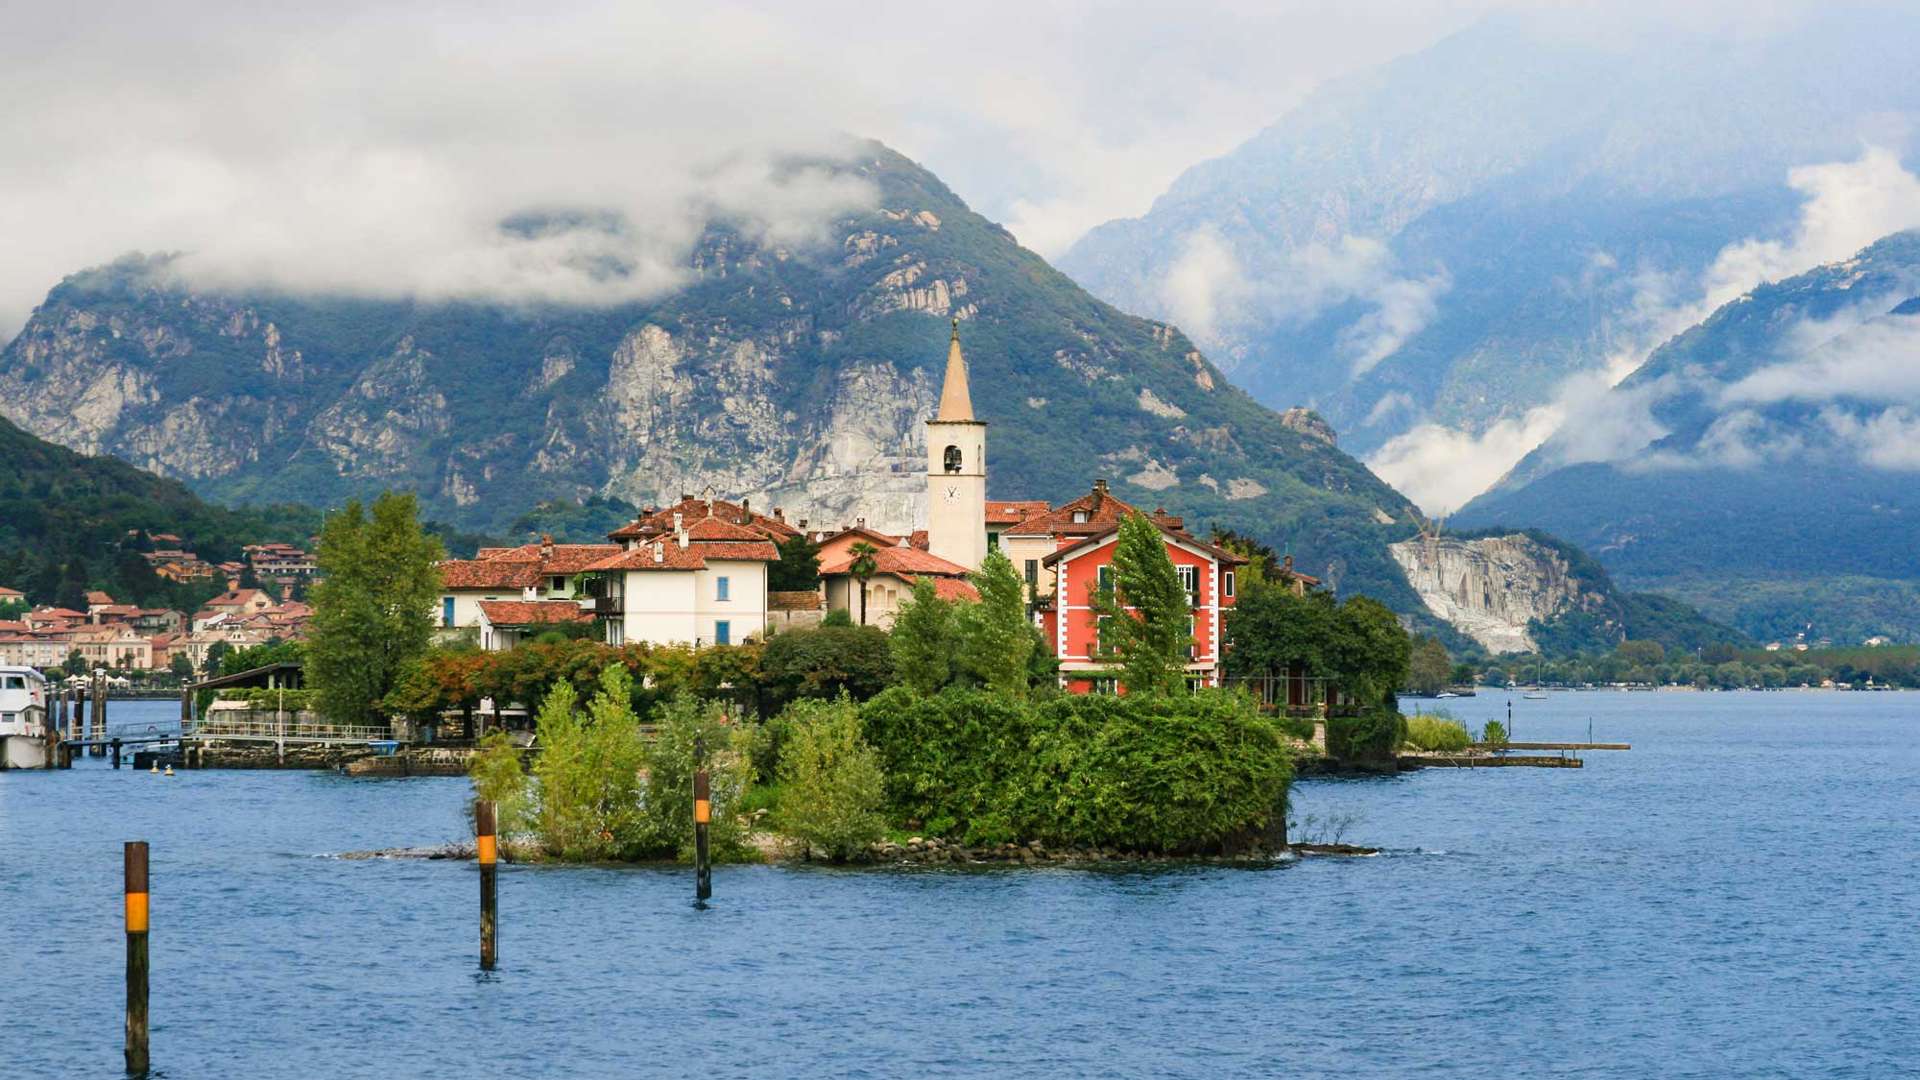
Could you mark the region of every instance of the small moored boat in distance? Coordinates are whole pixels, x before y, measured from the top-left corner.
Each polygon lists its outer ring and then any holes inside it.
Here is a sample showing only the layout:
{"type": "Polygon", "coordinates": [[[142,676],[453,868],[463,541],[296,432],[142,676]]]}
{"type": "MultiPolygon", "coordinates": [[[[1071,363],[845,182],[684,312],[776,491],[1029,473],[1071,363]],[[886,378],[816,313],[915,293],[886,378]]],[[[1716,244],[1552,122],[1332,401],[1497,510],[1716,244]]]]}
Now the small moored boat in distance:
{"type": "Polygon", "coordinates": [[[47,717],[47,680],[36,669],[23,666],[0,666],[0,769],[35,769],[44,767],[48,760],[50,736],[47,717]]]}
{"type": "Polygon", "coordinates": [[[1522,696],[1524,700],[1543,700],[1547,699],[1548,695],[1545,691],[1537,689],[1525,691],[1522,696]]]}

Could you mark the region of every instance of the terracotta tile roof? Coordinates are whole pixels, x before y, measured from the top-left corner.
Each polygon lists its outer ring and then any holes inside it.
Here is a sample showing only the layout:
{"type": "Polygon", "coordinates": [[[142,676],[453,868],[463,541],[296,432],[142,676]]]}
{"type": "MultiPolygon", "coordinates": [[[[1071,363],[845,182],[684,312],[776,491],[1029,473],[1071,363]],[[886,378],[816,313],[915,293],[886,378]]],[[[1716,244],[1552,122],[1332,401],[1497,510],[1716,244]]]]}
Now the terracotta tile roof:
{"type": "Polygon", "coordinates": [[[950,577],[932,577],[936,595],[944,600],[977,602],[980,598],[978,591],[970,582],[950,577]]]}
{"type": "Polygon", "coordinates": [[[480,601],[478,606],[489,622],[496,626],[537,625],[590,622],[594,616],[579,606],[577,602],[562,600],[544,601],[480,601]]]}
{"type": "Polygon", "coordinates": [[[206,602],[202,608],[209,608],[235,606],[240,606],[250,603],[259,598],[266,597],[260,589],[235,589],[222,594],[206,602]]]}
{"type": "Polygon", "coordinates": [[[850,536],[861,537],[871,542],[877,547],[889,547],[898,545],[903,537],[881,532],[862,525],[843,526],[839,531],[822,536],[819,542],[823,545],[850,536]]]}
{"type": "Polygon", "coordinates": [[[985,505],[985,519],[987,524],[1013,525],[1026,520],[1034,516],[1045,513],[1050,509],[1050,504],[1044,500],[988,500],[985,505]]]}
{"type": "Polygon", "coordinates": [[[684,548],[671,538],[642,544],[632,551],[620,551],[586,568],[597,571],[620,570],[651,571],[688,571],[705,569],[709,559],[774,562],[779,560],[778,550],[771,541],[714,541],[691,543],[684,548]],[[656,545],[661,556],[655,560],[656,545]]]}
{"type": "Polygon", "coordinates": [[[819,591],[772,591],[768,593],[768,607],[773,610],[790,611],[802,611],[819,610],[823,605],[823,598],[819,591]]]}
{"type": "Polygon", "coordinates": [[[0,587],[0,600],[8,600],[22,598],[26,595],[22,592],[11,588],[0,587]]]}
{"type": "Polygon", "coordinates": [[[449,589],[520,589],[538,584],[542,576],[537,563],[509,560],[446,560],[439,564],[443,587],[449,589]]]}
{"type": "Polygon", "coordinates": [[[619,544],[552,544],[530,543],[512,548],[484,548],[476,556],[476,561],[506,564],[536,565],[542,575],[561,575],[581,572],[591,565],[623,550],[619,544]]]}
{"type": "Polygon", "coordinates": [[[748,506],[719,499],[706,500],[684,495],[678,503],[644,513],[634,521],[609,534],[609,540],[619,541],[648,538],[673,531],[673,516],[680,513],[682,526],[691,529],[695,523],[715,517],[725,523],[745,526],[777,541],[799,534],[799,530],[783,520],[751,511],[748,506]]]}
{"type": "MultiPolygon", "coordinates": [[[[1164,537],[1206,552],[1223,566],[1238,566],[1249,562],[1245,557],[1192,536],[1176,528],[1169,527],[1160,519],[1153,519],[1164,537]]],[[[1116,524],[1048,554],[1041,560],[1044,565],[1051,566],[1072,554],[1098,544],[1119,530],[1116,524]]]]}
{"type": "MultiPolygon", "coordinates": [[[[874,553],[875,572],[907,576],[926,574],[938,576],[964,578],[969,572],[965,567],[913,547],[894,546],[877,549],[874,553]]],[[[848,574],[856,558],[849,556],[821,568],[822,576],[848,574]]]]}
{"type": "Polygon", "coordinates": [[[0,633],[26,633],[29,629],[26,623],[17,621],[0,621],[0,633]]]}
{"type": "Polygon", "coordinates": [[[105,605],[115,603],[110,594],[99,590],[85,592],[85,599],[89,605],[105,605]]]}
{"type": "Polygon", "coordinates": [[[53,607],[45,607],[32,610],[28,615],[41,619],[84,619],[87,614],[70,609],[53,607]]]}
{"type": "Polygon", "coordinates": [[[910,534],[908,540],[909,546],[924,551],[929,549],[929,542],[928,529],[917,529],[910,534]]]}

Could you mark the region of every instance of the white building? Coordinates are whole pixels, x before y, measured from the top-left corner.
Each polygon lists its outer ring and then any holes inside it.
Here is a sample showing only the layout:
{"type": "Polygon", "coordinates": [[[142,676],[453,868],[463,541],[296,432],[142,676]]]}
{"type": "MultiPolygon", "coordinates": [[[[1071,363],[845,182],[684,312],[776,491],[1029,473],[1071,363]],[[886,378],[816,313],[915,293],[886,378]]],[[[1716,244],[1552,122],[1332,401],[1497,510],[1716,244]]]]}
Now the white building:
{"type": "Polygon", "coordinates": [[[767,565],[780,558],[774,542],[761,530],[712,515],[688,525],[683,517],[673,532],[648,539],[628,538],[625,550],[593,564],[589,570],[604,577],[604,588],[596,586],[595,610],[605,626],[605,641],[617,645],[633,642],[726,645],[764,636],[768,621],[767,565]]]}
{"type": "Polygon", "coordinates": [[[954,323],[940,401],[934,418],[927,422],[928,552],[970,571],[979,569],[988,551],[985,442],[987,425],[973,416],[967,368],[960,344],[957,318],[954,323]]]}

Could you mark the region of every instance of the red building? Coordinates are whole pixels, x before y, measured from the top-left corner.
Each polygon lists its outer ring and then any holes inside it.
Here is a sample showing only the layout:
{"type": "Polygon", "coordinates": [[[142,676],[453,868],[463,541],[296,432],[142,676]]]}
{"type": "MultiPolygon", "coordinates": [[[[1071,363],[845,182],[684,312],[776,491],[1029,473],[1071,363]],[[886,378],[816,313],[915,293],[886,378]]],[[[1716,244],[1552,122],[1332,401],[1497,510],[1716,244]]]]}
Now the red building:
{"type": "MultiPolygon", "coordinates": [[[[1006,530],[1027,538],[1050,534],[1054,549],[1039,560],[1051,579],[1052,591],[1035,605],[1039,624],[1060,664],[1063,686],[1073,692],[1115,689],[1102,673],[1113,665],[1098,658],[1100,626],[1092,602],[1098,590],[1110,588],[1119,519],[1136,511],[1107,492],[1105,482],[1098,482],[1089,495],[1006,530]]],[[[1189,597],[1191,640],[1188,647],[1188,680],[1196,685],[1219,686],[1222,618],[1236,598],[1236,572],[1247,560],[1184,532],[1181,519],[1157,511],[1147,517],[1159,531],[1189,597]]]]}

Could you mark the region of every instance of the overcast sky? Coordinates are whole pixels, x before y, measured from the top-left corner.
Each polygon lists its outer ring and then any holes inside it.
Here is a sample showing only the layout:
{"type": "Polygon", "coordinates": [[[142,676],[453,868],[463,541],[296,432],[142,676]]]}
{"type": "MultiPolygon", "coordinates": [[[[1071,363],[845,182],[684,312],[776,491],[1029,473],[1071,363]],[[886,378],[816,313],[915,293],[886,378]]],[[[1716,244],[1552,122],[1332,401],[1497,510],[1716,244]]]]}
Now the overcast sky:
{"type": "Polygon", "coordinates": [[[201,275],[313,288],[603,298],[606,287],[575,274],[581,251],[502,245],[493,223],[526,206],[615,206],[635,224],[624,251],[639,271],[617,289],[634,294],[670,287],[694,225],[713,206],[750,214],[770,233],[800,240],[827,215],[867,194],[817,177],[773,178],[763,166],[770,153],[826,145],[833,132],[876,136],[928,165],[978,208],[1045,255],[1057,254],[1088,228],[1115,216],[1139,214],[1186,166],[1234,147],[1323,81],[1420,48],[1485,14],[1479,0],[1190,2],[1154,5],[1025,2],[924,5],[750,3],[481,5],[470,4],[191,5],[0,3],[9,47],[0,80],[0,239],[0,340],[10,335],[59,276],[133,250],[191,252],[201,275]]]}

